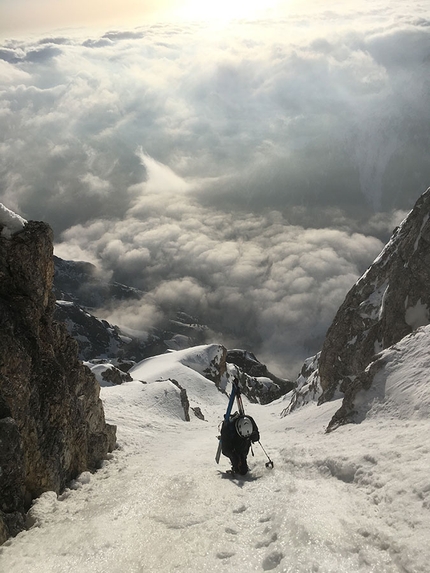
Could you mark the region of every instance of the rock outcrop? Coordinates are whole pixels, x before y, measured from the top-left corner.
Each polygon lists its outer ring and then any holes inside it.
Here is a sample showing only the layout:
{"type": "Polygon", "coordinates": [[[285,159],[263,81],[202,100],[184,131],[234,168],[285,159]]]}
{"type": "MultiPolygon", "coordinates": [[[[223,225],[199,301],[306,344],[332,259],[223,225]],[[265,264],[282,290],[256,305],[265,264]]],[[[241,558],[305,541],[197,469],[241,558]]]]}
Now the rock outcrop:
{"type": "MultiPolygon", "coordinates": [[[[319,402],[330,400],[337,388],[345,392],[350,385],[362,385],[354,379],[363,373],[376,354],[399,341],[418,327],[429,323],[430,293],[430,188],[420,198],[413,209],[393,234],[392,238],[376,260],[350,291],[338,312],[328,332],[322,348],[319,365],[319,373],[323,392],[319,402]]],[[[369,383],[363,380],[364,387],[369,383]]]]}
{"type": "Polygon", "coordinates": [[[291,394],[287,394],[285,398],[290,400],[288,406],[282,410],[281,417],[286,416],[294,410],[310,402],[316,402],[322,394],[318,369],[320,353],[307,359],[303,365],[300,373],[296,381],[295,388],[291,394]]]}
{"type": "Polygon", "coordinates": [[[303,397],[294,400],[299,404],[306,401],[305,394],[312,391],[320,404],[331,399],[340,392],[344,396],[342,408],[336,413],[329,425],[330,430],[355,418],[355,397],[360,390],[366,390],[371,387],[374,374],[383,366],[378,357],[380,352],[390,347],[421,326],[430,324],[430,188],[419,199],[413,209],[393,234],[391,239],[371,266],[350,290],[328,330],[319,358],[317,371],[312,371],[312,380],[304,380],[298,391],[303,397]],[[319,389],[315,387],[315,381],[320,385],[319,389]]]}
{"type": "Polygon", "coordinates": [[[239,349],[227,350],[226,363],[237,365],[238,369],[238,374],[243,392],[251,402],[257,402],[263,404],[269,403],[283,396],[295,388],[295,383],[286,379],[282,379],[271,373],[266,366],[259,361],[252,352],[239,349]]]}
{"type": "Polygon", "coordinates": [[[64,326],[53,321],[55,298],[52,292],[54,270],[52,232],[47,224],[31,221],[12,233],[0,220],[0,543],[25,528],[25,513],[34,498],[49,490],[59,493],[67,483],[83,471],[96,469],[116,443],[116,427],[106,424],[102,403],[99,397],[100,388],[93,374],[78,359],[77,344],[68,334],[64,326]]]}

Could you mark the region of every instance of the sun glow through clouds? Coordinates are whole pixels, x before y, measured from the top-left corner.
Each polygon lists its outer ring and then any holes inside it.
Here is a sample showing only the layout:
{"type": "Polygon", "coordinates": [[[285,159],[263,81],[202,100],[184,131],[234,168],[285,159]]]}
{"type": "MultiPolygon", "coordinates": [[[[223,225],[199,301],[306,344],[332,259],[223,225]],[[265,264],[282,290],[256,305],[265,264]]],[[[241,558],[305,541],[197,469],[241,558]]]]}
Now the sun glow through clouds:
{"type": "Polygon", "coordinates": [[[279,0],[219,0],[209,3],[203,2],[200,0],[190,0],[177,10],[177,14],[184,18],[208,20],[223,20],[246,19],[251,19],[259,17],[271,11],[279,4],[279,0]]]}

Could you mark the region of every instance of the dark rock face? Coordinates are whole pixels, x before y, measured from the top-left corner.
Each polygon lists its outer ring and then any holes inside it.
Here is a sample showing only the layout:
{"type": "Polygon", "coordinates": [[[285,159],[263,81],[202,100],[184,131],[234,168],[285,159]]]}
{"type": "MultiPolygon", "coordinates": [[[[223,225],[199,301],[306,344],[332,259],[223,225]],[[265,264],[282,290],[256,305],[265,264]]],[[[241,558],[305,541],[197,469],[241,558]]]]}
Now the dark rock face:
{"type": "Polygon", "coordinates": [[[79,362],[76,343],[68,334],[64,326],[52,321],[55,300],[52,291],[54,268],[52,250],[52,231],[45,223],[29,221],[23,230],[9,238],[0,236],[0,521],[0,543],[24,527],[24,514],[35,497],[48,490],[59,493],[69,481],[85,470],[96,469],[107,453],[115,447],[116,428],[105,423],[103,407],[99,395],[100,388],[90,370],[79,362]]]}
{"type": "Polygon", "coordinates": [[[9,416],[3,416],[0,420],[0,466],[1,470],[0,479],[0,501],[1,505],[0,516],[0,544],[4,541],[11,535],[15,535],[24,528],[24,496],[25,492],[24,477],[24,458],[23,445],[18,426],[13,418],[9,416]]]}
{"type": "Polygon", "coordinates": [[[251,402],[258,402],[262,404],[267,404],[277,399],[286,394],[295,388],[295,384],[288,380],[282,379],[269,372],[266,366],[259,361],[252,352],[239,349],[227,350],[226,362],[237,366],[239,370],[238,374],[243,392],[251,402]]]}
{"type": "Polygon", "coordinates": [[[391,239],[377,259],[349,292],[326,335],[319,361],[319,375],[322,392],[319,403],[330,400],[338,389],[345,394],[344,406],[332,422],[331,428],[354,418],[354,398],[359,390],[368,388],[372,379],[372,371],[365,368],[372,362],[376,362],[373,369],[379,368],[377,357],[378,353],[399,341],[418,327],[429,323],[430,293],[430,188],[420,198],[401,226],[396,229],[391,239]]]}
{"type": "Polygon", "coordinates": [[[115,301],[138,299],[144,294],[137,289],[115,282],[105,280],[103,276],[99,273],[96,267],[90,263],[82,261],[68,261],[54,256],[54,287],[56,298],[75,302],[87,308],[99,308],[115,301]]]}
{"type": "Polygon", "coordinates": [[[190,421],[190,417],[189,413],[190,407],[189,401],[186,389],[181,386],[178,381],[170,377],[170,381],[180,390],[180,397],[181,405],[184,411],[184,420],[188,422],[190,421]]]}
{"type": "Polygon", "coordinates": [[[84,361],[107,358],[136,361],[140,361],[148,357],[166,352],[168,347],[164,340],[157,336],[151,334],[144,340],[134,337],[124,335],[119,327],[93,315],[76,303],[57,299],[55,306],[54,319],[59,322],[64,323],[68,332],[76,341],[78,345],[79,358],[84,361]]]}
{"type": "Polygon", "coordinates": [[[105,381],[115,385],[119,385],[125,382],[132,381],[132,377],[127,373],[129,372],[124,372],[117,368],[112,366],[111,368],[107,368],[104,372],[102,372],[101,376],[105,381]]]}

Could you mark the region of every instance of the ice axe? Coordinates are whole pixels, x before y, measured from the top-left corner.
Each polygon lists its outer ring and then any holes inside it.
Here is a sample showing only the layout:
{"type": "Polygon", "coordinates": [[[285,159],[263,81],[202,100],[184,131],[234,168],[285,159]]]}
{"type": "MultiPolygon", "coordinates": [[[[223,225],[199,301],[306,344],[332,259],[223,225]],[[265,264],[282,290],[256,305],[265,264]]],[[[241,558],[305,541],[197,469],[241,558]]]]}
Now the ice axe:
{"type": "Polygon", "coordinates": [[[270,458],[266,451],[262,445],[260,441],[258,442],[266,456],[267,456],[268,460],[269,461],[265,463],[266,468],[270,468],[272,469],[274,468],[274,464],[272,460],[270,458]]]}

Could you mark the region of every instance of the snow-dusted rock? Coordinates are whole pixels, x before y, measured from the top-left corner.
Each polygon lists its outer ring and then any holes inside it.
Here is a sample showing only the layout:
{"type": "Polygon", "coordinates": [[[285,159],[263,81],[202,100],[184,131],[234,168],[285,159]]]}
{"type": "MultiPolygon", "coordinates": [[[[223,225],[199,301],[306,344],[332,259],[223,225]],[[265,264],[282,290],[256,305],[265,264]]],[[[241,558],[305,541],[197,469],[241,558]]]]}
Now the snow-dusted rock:
{"type": "Polygon", "coordinates": [[[15,213],[9,209],[4,205],[0,202],[0,232],[2,237],[9,238],[14,234],[21,231],[27,223],[27,221],[19,215],[15,213]]]}
{"type": "Polygon", "coordinates": [[[236,375],[240,381],[243,393],[247,396],[250,401],[266,404],[281,397],[289,392],[295,387],[294,383],[288,380],[279,378],[268,370],[267,366],[261,363],[252,352],[240,349],[227,350],[226,360],[228,364],[236,366],[237,370],[236,375]]]}
{"type": "Polygon", "coordinates": [[[319,364],[319,375],[323,393],[319,399],[320,403],[331,399],[336,391],[346,392],[351,384],[356,385],[355,378],[362,373],[379,352],[393,345],[418,327],[429,323],[430,291],[430,189],[420,197],[413,209],[394,233],[389,242],[374,262],[348,293],[327,333],[321,352],[319,364]]]}
{"type": "Polygon", "coordinates": [[[375,380],[380,369],[384,366],[387,354],[379,354],[386,348],[396,349],[396,343],[430,322],[430,243],[430,188],[420,198],[413,209],[394,232],[392,237],[375,261],[351,289],[337,313],[328,331],[320,354],[306,361],[296,383],[296,389],[286,397],[290,402],[283,412],[283,416],[308,402],[316,401],[320,404],[344,396],[342,407],[336,413],[329,425],[330,430],[344,423],[360,420],[358,402],[363,403],[363,398],[355,398],[364,392],[373,393],[375,380]]]}
{"type": "Polygon", "coordinates": [[[282,418],[293,411],[293,410],[310,402],[317,402],[322,393],[318,369],[320,353],[307,359],[303,366],[300,374],[296,382],[296,387],[289,393],[285,396],[284,400],[289,400],[289,404],[281,413],[282,418]]]}
{"type": "Polygon", "coordinates": [[[418,329],[378,355],[374,359],[363,372],[359,373],[352,383],[345,389],[345,396],[341,407],[333,416],[328,427],[330,431],[349,420],[359,422],[369,416],[393,417],[406,420],[428,419],[430,415],[430,396],[428,391],[430,376],[430,357],[428,350],[430,343],[430,325],[418,329]]]}
{"type": "Polygon", "coordinates": [[[101,386],[107,386],[118,385],[132,380],[131,376],[128,373],[121,370],[109,362],[105,362],[107,363],[96,361],[95,363],[87,362],[85,364],[92,372],[101,386]]]}

